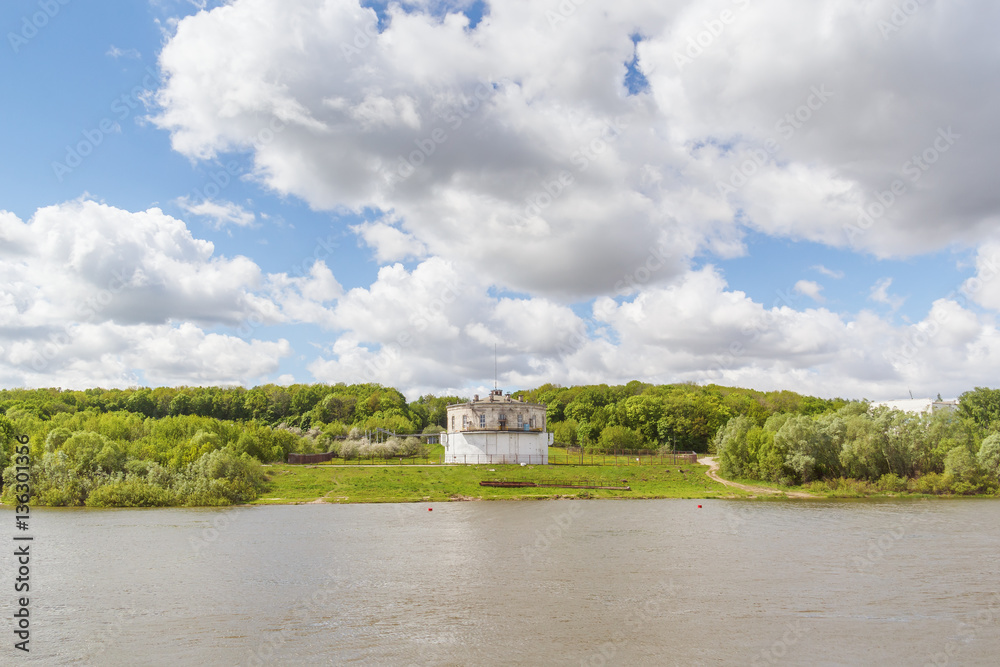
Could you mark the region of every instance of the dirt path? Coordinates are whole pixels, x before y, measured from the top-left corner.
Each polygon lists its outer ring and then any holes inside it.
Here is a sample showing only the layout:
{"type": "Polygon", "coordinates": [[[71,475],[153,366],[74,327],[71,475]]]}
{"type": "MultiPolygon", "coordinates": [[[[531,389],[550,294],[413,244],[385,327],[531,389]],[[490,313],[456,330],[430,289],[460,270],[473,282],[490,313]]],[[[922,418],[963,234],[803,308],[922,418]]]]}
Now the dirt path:
{"type": "Polygon", "coordinates": [[[786,496],[790,498],[814,498],[818,497],[808,493],[800,492],[788,492],[762,487],[742,484],[723,479],[717,473],[719,465],[715,457],[704,457],[697,459],[699,464],[710,466],[706,473],[708,477],[724,485],[743,490],[751,493],[765,495],[779,495],[786,496]]]}

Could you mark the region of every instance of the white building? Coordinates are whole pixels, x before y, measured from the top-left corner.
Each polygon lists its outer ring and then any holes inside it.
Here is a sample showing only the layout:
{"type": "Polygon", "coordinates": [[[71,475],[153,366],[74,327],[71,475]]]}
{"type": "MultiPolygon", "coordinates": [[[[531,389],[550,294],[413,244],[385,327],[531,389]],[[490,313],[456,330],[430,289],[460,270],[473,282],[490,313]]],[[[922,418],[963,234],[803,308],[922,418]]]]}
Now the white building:
{"type": "Polygon", "coordinates": [[[445,463],[492,464],[548,464],[548,447],[553,443],[553,434],[547,433],[545,419],[546,409],[544,405],[528,403],[505,394],[500,390],[493,390],[487,397],[481,398],[477,395],[471,402],[447,406],[448,432],[441,434],[445,450],[445,463]]]}
{"type": "Polygon", "coordinates": [[[936,400],[929,398],[923,399],[904,399],[876,402],[872,402],[870,407],[874,408],[883,406],[909,413],[916,414],[929,414],[942,410],[957,410],[958,406],[958,399],[936,400]]]}

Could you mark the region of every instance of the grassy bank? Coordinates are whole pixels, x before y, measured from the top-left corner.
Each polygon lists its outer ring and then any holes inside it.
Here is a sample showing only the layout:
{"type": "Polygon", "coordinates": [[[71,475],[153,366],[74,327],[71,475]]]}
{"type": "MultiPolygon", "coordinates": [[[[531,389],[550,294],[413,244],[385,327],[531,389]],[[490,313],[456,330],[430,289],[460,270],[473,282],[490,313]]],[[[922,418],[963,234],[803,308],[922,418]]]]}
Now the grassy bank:
{"type": "Polygon", "coordinates": [[[562,498],[706,498],[745,496],[744,492],[726,487],[705,476],[706,466],[692,464],[664,466],[508,466],[496,465],[458,466],[366,466],[360,467],[275,465],[267,468],[269,481],[264,491],[253,504],[282,504],[318,501],[341,503],[384,502],[438,502],[452,500],[500,500],[562,498]],[[497,479],[540,482],[548,481],[592,482],[598,485],[629,485],[632,491],[554,488],[500,488],[479,486],[479,481],[497,479]]]}

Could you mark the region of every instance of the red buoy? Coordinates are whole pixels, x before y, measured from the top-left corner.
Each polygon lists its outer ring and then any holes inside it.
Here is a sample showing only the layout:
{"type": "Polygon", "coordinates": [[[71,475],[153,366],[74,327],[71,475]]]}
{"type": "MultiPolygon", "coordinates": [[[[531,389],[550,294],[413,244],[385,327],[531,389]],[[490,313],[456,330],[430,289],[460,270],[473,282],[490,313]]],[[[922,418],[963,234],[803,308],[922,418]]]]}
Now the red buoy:
{"type": "Polygon", "coordinates": [[[698,508],[702,508],[702,504],[701,506],[699,503],[698,508]]]}
{"type": "Polygon", "coordinates": [[[431,509],[429,506],[428,511],[432,511],[432,507],[431,509]]]}

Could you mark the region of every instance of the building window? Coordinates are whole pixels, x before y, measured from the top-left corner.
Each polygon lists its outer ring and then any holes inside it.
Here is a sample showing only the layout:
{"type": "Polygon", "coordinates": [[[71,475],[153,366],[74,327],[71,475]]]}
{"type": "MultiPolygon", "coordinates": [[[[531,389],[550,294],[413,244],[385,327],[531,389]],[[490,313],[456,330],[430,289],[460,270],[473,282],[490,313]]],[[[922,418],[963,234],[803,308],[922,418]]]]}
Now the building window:
{"type": "Polygon", "coordinates": [[[519,429],[524,427],[523,426],[523,415],[519,413],[517,416],[517,424],[519,429]]]}
{"type": "Polygon", "coordinates": [[[463,415],[462,423],[463,429],[468,427],[468,415],[463,415]]]}
{"type": "Polygon", "coordinates": [[[486,424],[486,419],[485,415],[480,415],[479,418],[479,424],[480,428],[485,428],[486,424]]]}
{"type": "Polygon", "coordinates": [[[529,428],[534,429],[535,427],[535,418],[530,416],[529,421],[529,428]]]}
{"type": "Polygon", "coordinates": [[[454,431],[455,429],[455,418],[453,415],[451,418],[451,430],[454,431]]]}

